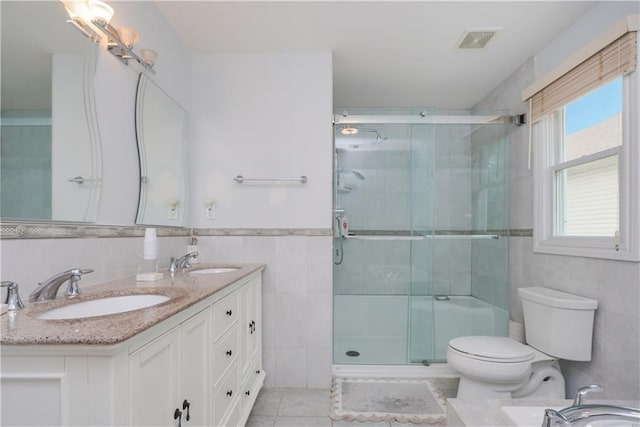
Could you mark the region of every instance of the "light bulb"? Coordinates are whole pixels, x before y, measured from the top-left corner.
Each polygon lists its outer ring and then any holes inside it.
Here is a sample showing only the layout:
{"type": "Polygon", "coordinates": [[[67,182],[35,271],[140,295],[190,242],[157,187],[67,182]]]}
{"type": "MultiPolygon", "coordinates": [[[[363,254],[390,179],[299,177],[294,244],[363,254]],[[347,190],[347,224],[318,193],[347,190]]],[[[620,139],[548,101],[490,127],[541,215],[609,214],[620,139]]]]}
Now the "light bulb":
{"type": "Polygon", "coordinates": [[[151,49],[140,49],[140,54],[144,62],[150,66],[153,66],[158,56],[157,52],[151,49]]]}
{"type": "Polygon", "coordinates": [[[131,28],[127,27],[121,27],[117,30],[121,41],[130,49],[136,44],[139,38],[138,32],[131,28]]]}
{"type": "Polygon", "coordinates": [[[92,21],[95,21],[103,25],[109,24],[110,21],[114,13],[114,9],[106,3],[102,1],[98,0],[89,0],[88,4],[89,12],[92,17],[92,21]]]}
{"type": "Polygon", "coordinates": [[[342,129],[341,132],[344,135],[354,135],[358,133],[358,129],[354,127],[347,126],[342,129]]]}

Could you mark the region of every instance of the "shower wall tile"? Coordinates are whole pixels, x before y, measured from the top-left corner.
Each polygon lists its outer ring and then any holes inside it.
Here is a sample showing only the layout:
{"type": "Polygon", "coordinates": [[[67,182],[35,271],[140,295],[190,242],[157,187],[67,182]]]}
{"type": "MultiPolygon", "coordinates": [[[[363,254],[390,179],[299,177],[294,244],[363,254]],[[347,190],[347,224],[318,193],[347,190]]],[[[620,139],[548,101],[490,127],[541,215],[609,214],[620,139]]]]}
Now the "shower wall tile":
{"type": "Polygon", "coordinates": [[[381,229],[402,230],[409,230],[411,227],[410,221],[411,215],[411,204],[410,193],[388,193],[386,197],[386,202],[384,206],[384,217],[381,229]]]}
{"type": "Polygon", "coordinates": [[[450,275],[450,290],[448,295],[457,295],[464,296],[471,295],[471,274],[459,274],[455,273],[450,275]]]}
{"type": "Polygon", "coordinates": [[[385,171],[384,176],[384,191],[387,193],[407,193],[410,189],[410,179],[411,175],[410,170],[410,165],[406,165],[406,169],[389,169],[385,171]]]}

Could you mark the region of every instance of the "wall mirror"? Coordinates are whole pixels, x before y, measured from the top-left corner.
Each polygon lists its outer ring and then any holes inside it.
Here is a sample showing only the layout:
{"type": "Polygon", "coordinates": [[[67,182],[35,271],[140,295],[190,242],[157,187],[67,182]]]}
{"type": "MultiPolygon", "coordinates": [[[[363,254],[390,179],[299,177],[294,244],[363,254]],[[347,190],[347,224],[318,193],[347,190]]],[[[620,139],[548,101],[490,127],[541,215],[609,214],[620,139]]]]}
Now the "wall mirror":
{"type": "Polygon", "coordinates": [[[186,135],[188,118],[187,112],[148,77],[142,74],[139,78],[136,101],[136,133],[141,171],[139,201],[136,223],[147,225],[183,226],[186,222],[187,193],[186,158],[186,135]]]}
{"type": "Polygon", "coordinates": [[[0,217],[4,220],[95,222],[99,203],[102,183],[101,149],[94,98],[94,83],[98,47],[67,23],[67,15],[61,2],[45,1],[2,1],[1,6],[1,138],[0,217]]]}

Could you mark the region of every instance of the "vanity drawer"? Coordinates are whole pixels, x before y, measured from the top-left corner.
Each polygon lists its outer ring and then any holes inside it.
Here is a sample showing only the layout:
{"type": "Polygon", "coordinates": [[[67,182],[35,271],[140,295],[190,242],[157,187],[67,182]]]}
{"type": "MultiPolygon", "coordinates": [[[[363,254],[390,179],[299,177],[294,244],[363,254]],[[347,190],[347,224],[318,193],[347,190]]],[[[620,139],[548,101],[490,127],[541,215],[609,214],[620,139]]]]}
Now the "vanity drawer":
{"type": "Polygon", "coordinates": [[[236,363],[220,385],[214,389],[213,402],[214,411],[213,418],[213,426],[220,426],[228,424],[223,424],[224,419],[229,410],[233,410],[237,405],[231,406],[232,403],[236,398],[239,392],[238,383],[238,365],[236,363]]]}
{"type": "Polygon", "coordinates": [[[228,295],[213,305],[212,310],[212,314],[213,318],[212,323],[212,338],[214,342],[220,338],[233,324],[239,317],[239,304],[237,292],[235,292],[228,295]]]}
{"type": "Polygon", "coordinates": [[[212,359],[213,365],[212,373],[213,377],[213,383],[217,384],[229,367],[237,358],[239,354],[240,348],[239,338],[240,338],[239,328],[236,324],[229,333],[213,345],[213,355],[212,359]]]}

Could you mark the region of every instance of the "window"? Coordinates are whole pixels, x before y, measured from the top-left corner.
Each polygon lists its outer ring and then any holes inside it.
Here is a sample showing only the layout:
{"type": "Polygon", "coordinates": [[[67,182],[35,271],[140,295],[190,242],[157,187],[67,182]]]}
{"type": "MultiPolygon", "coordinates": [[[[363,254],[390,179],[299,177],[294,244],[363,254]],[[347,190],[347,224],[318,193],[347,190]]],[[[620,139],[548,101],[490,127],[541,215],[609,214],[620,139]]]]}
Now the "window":
{"type": "Polygon", "coordinates": [[[554,177],[554,234],[560,236],[601,236],[616,237],[619,231],[619,185],[618,166],[619,148],[622,144],[622,79],[619,78],[568,104],[558,112],[559,119],[554,122],[562,127],[553,133],[561,136],[551,141],[553,151],[558,153],[557,160],[551,167],[554,177]]]}
{"type": "Polygon", "coordinates": [[[640,261],[640,151],[638,137],[638,120],[629,119],[638,116],[638,76],[634,71],[636,51],[635,33],[627,33],[622,37],[632,42],[632,61],[622,69],[603,78],[601,73],[604,56],[620,57],[620,51],[615,52],[615,41],[544,88],[531,97],[532,137],[534,149],[534,251],[557,254],[640,261]],[[595,73],[593,77],[585,78],[587,73],[595,73]]]}

